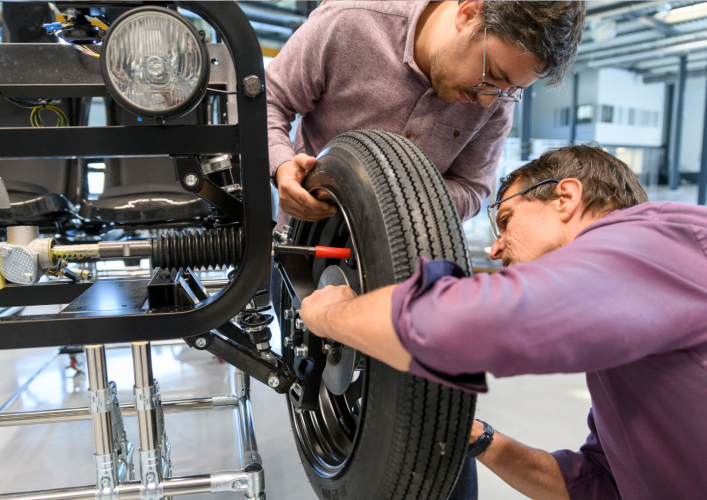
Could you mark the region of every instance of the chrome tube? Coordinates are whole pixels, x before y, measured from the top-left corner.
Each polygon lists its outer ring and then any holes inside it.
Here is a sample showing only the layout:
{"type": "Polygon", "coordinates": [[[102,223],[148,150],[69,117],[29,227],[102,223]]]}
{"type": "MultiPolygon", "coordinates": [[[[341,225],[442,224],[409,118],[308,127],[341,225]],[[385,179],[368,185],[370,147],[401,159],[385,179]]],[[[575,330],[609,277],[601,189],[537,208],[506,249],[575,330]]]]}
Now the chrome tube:
{"type": "MultiPolygon", "coordinates": [[[[134,389],[136,394],[143,390],[149,391],[150,387],[154,388],[153,383],[153,373],[151,361],[150,342],[133,342],[132,347],[135,381],[134,389]]],[[[154,402],[154,398],[147,398],[151,400],[145,402],[146,409],[143,410],[137,409],[138,424],[140,439],[140,451],[144,452],[157,449],[159,445],[159,437],[157,431],[157,416],[154,402]]],[[[137,398],[136,400],[136,408],[139,404],[137,398]]]]}
{"type": "Polygon", "coordinates": [[[242,397],[239,401],[239,408],[238,415],[239,419],[238,434],[238,442],[241,467],[244,469],[253,464],[262,465],[262,460],[259,454],[253,425],[250,400],[242,397]]]}
{"type": "MultiPolygon", "coordinates": [[[[92,393],[103,394],[111,392],[108,383],[106,366],[105,349],[103,345],[87,345],[85,348],[87,371],[89,386],[89,399],[92,393]]],[[[114,450],[113,437],[109,409],[104,407],[103,411],[90,413],[93,430],[95,450],[95,455],[106,455],[111,454],[114,450]]],[[[99,400],[98,405],[102,404],[99,400]]],[[[105,400],[103,404],[105,407],[105,400]]]]}
{"type": "Polygon", "coordinates": [[[151,257],[151,240],[130,240],[124,241],[100,242],[96,244],[56,245],[51,248],[51,255],[54,260],[60,258],[68,261],[79,262],[102,260],[121,260],[127,258],[147,258],[151,257]]]}
{"type": "MultiPolygon", "coordinates": [[[[260,486],[257,475],[240,471],[232,472],[217,472],[210,474],[165,478],[162,485],[165,493],[171,496],[176,496],[201,493],[236,492],[246,492],[251,482],[253,487],[260,486]]],[[[96,500],[96,486],[82,486],[82,487],[62,488],[5,494],[0,494],[0,500],[96,500]]],[[[117,490],[119,500],[140,500],[140,481],[131,481],[118,485],[117,490]]]]}
{"type": "MultiPolygon", "coordinates": [[[[27,412],[0,414],[0,427],[5,427],[79,421],[92,419],[87,407],[61,409],[27,412]]],[[[166,401],[162,402],[164,413],[181,413],[218,410],[237,409],[237,397],[230,395],[202,398],[166,401]]],[[[121,404],[120,408],[123,418],[137,416],[134,402],[129,404],[121,404]]]]}

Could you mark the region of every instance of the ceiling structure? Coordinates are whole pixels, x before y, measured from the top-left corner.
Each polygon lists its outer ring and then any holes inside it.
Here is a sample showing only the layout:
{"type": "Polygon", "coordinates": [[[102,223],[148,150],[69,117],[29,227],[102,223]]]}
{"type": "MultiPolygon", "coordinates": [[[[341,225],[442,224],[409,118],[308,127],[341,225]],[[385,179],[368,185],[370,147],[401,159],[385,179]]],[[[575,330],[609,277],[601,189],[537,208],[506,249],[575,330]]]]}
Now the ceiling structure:
{"type": "MultiPolygon", "coordinates": [[[[646,82],[676,80],[680,56],[686,54],[688,76],[707,75],[707,1],[637,1],[589,0],[587,7],[586,27],[575,65],[577,69],[611,67],[623,68],[642,74],[646,82]]],[[[265,50],[270,47],[274,55],[305,20],[319,2],[315,1],[240,1],[239,4],[249,18],[265,50]]]]}
{"type": "Polygon", "coordinates": [[[627,69],[642,74],[645,82],[671,81],[677,78],[680,56],[687,55],[688,76],[707,75],[707,2],[701,1],[598,1],[588,1],[586,25],[576,62],[576,69],[614,67],[627,69]]]}

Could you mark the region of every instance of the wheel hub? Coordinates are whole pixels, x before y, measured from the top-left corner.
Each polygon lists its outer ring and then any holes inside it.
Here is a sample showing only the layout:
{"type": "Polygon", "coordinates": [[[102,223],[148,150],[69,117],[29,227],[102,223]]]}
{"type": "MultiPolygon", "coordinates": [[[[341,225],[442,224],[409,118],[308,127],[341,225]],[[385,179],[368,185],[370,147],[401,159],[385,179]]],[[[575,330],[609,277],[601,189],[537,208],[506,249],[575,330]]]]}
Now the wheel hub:
{"type": "MultiPolygon", "coordinates": [[[[352,348],[339,344],[331,345],[331,352],[327,357],[327,363],[322,376],[322,380],[329,391],[336,396],[341,395],[347,390],[351,383],[357,363],[357,352],[352,348]]],[[[318,289],[322,289],[328,285],[337,286],[345,285],[349,287],[349,283],[342,269],[334,264],[326,268],[322,274],[318,284],[318,289]]]]}

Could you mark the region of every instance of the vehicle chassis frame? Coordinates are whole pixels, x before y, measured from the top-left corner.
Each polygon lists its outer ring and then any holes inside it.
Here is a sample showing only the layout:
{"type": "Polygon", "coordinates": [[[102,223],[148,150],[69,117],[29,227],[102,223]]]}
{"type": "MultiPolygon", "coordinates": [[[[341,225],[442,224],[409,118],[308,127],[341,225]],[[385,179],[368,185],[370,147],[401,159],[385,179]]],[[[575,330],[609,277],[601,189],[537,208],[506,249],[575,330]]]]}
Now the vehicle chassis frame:
{"type": "MultiPolygon", "coordinates": [[[[200,15],[220,31],[238,77],[236,99],[239,119],[237,125],[131,127],[0,128],[1,159],[149,156],[169,155],[174,159],[175,171],[182,186],[240,222],[245,232],[243,258],[222,290],[210,296],[191,269],[173,270],[170,276],[177,304],[146,308],[144,299],[123,310],[87,310],[71,306],[88,297],[100,287],[125,288],[120,292],[130,299],[130,291],[144,290],[164,275],[156,272],[152,279],[110,280],[70,283],[63,282],[8,286],[0,291],[0,308],[55,304],[71,304],[58,314],[0,317],[1,349],[74,346],[85,346],[89,365],[89,411],[94,424],[95,456],[105,458],[105,471],[114,466],[115,443],[110,446],[111,420],[106,411],[96,411],[96,394],[103,394],[102,405],[112,404],[106,396],[105,344],[132,342],[136,381],[135,412],[140,420],[141,448],[148,446],[156,410],[163,411],[161,402],[141,406],[139,393],[149,400],[151,377],[150,342],[183,338],[191,347],[212,352],[236,367],[236,377],[252,376],[280,393],[286,393],[298,379],[281,360],[264,359],[245,333],[231,321],[235,311],[243,310],[255,296],[271,262],[272,242],[265,78],[259,43],[249,22],[235,2],[91,2],[91,6],[116,4],[122,6],[161,5],[182,6],[200,15]],[[242,200],[238,203],[202,175],[196,155],[212,153],[241,155],[242,200]],[[242,89],[245,78],[258,77],[263,84],[261,94],[249,98],[242,89]],[[187,186],[184,180],[189,173],[200,179],[196,186],[187,186]],[[138,374],[143,373],[144,387],[139,387],[138,374]]],[[[160,477],[158,492],[149,490],[144,473],[141,481],[118,482],[116,474],[102,483],[100,473],[94,486],[0,495],[0,499],[83,499],[120,500],[131,498],[154,499],[199,492],[244,491],[247,498],[264,498],[264,481],[252,427],[248,390],[234,397],[239,410],[241,459],[242,470],[178,478],[160,477]],[[251,453],[250,459],[243,463],[244,454],[251,453]]],[[[314,290],[307,259],[293,256],[277,263],[290,293],[301,299],[314,290]]],[[[61,97],[82,97],[100,94],[100,86],[77,86],[73,95],[69,85],[61,88],[61,97]]],[[[0,80],[3,97],[20,97],[29,89],[10,85],[0,80]]],[[[69,416],[34,415],[37,421],[70,421],[69,416]]],[[[13,414],[17,422],[28,423],[21,414],[13,414]]],[[[86,6],[78,1],[76,7],[86,6]]]]}

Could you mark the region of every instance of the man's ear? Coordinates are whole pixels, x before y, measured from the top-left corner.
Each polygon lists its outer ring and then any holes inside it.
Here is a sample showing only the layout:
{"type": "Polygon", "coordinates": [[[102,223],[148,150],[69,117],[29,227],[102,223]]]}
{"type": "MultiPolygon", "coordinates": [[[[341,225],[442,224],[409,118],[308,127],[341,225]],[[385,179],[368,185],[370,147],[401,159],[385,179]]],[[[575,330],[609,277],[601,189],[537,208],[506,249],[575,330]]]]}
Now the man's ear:
{"type": "Polygon", "coordinates": [[[555,201],[555,206],[562,222],[568,222],[573,218],[575,214],[581,215],[583,188],[582,182],[574,178],[567,178],[558,183],[556,187],[556,193],[560,196],[555,201]]]}
{"type": "Polygon", "coordinates": [[[468,25],[476,20],[480,20],[480,14],[484,5],[484,1],[466,1],[459,5],[455,18],[455,28],[460,32],[464,30],[468,25]]]}

